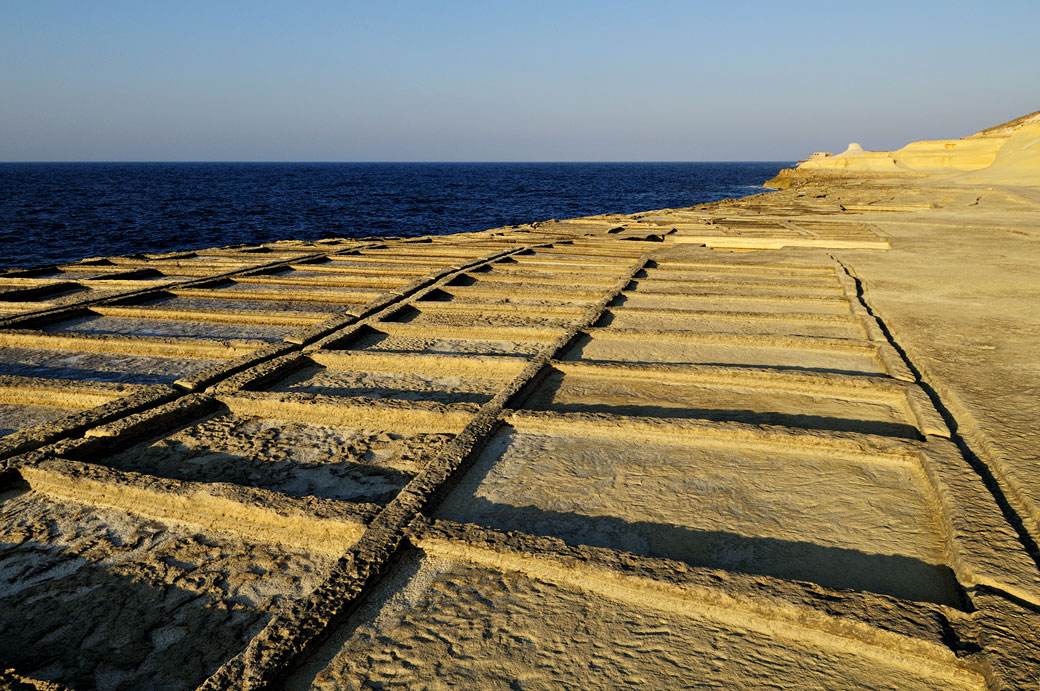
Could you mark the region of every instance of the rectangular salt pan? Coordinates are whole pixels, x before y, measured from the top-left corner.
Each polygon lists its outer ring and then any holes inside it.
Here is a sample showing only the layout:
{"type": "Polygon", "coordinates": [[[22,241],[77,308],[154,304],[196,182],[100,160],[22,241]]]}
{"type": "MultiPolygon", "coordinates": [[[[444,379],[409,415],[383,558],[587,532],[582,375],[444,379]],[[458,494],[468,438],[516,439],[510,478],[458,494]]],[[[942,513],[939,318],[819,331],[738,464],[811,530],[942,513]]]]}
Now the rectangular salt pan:
{"type": "Polygon", "coordinates": [[[197,421],[111,456],[86,456],[78,460],[106,465],[117,469],[197,482],[227,482],[277,491],[297,496],[313,496],[346,501],[384,503],[393,498],[430,456],[435,454],[451,437],[447,434],[414,434],[331,426],[221,413],[197,421]]]}
{"type": "Polygon", "coordinates": [[[6,347],[0,349],[0,374],[34,377],[74,379],[92,381],[149,384],[171,383],[180,378],[194,374],[223,361],[199,358],[175,357],[82,351],[63,349],[6,347]]]}
{"type": "Polygon", "coordinates": [[[692,607],[685,612],[655,607],[654,597],[611,589],[611,597],[582,587],[596,584],[550,581],[509,570],[490,570],[459,560],[411,554],[377,588],[347,626],[333,636],[322,652],[323,667],[305,668],[288,684],[289,689],[394,688],[426,688],[432,679],[445,687],[501,689],[616,688],[620,680],[634,680],[647,689],[687,688],[708,681],[721,688],[807,688],[822,689],[879,688],[918,691],[985,689],[984,680],[953,669],[949,674],[929,672],[868,655],[860,657],[848,641],[753,627],[710,617],[692,607]]]}
{"type": "Polygon", "coordinates": [[[905,598],[955,604],[959,601],[950,570],[944,563],[944,538],[923,473],[909,463],[864,461],[794,449],[704,446],[654,442],[638,438],[628,440],[599,436],[523,433],[507,429],[494,437],[473,468],[438,511],[441,518],[558,537],[573,542],[680,560],[695,564],[896,595],[905,598]]]}
{"type": "Polygon", "coordinates": [[[304,598],[318,585],[332,566],[332,558],[298,549],[255,543],[224,535],[208,534],[114,510],[54,499],[36,492],[4,495],[0,508],[0,617],[0,644],[6,665],[15,666],[23,674],[75,688],[132,688],[194,689],[223,662],[243,648],[283,602],[304,598]]]}
{"type": "Polygon", "coordinates": [[[159,319],[143,317],[121,317],[101,315],[91,315],[48,325],[44,330],[49,332],[136,335],[143,336],[225,339],[248,339],[270,341],[280,341],[301,327],[233,322],[201,321],[186,319],[159,319]]]}

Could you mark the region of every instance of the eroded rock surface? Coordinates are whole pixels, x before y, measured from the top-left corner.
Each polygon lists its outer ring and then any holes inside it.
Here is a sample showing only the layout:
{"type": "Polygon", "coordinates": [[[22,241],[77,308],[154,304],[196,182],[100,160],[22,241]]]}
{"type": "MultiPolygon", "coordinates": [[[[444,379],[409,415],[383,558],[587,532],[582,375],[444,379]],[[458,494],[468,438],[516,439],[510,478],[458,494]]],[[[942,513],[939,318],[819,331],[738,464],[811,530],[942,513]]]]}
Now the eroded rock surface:
{"type": "MultiPolygon", "coordinates": [[[[794,171],[792,189],[695,207],[537,223],[471,234],[402,240],[296,242],[88,261],[0,278],[0,463],[0,681],[14,688],[137,689],[563,688],[1033,688],[1040,677],[1040,437],[1040,362],[1037,358],[1040,212],[1026,117],[936,152],[913,146],[916,177],[794,171]],[[923,171],[927,166],[977,171],[981,178],[923,171]]],[[[816,169],[870,152],[812,159],[816,169]]]]}

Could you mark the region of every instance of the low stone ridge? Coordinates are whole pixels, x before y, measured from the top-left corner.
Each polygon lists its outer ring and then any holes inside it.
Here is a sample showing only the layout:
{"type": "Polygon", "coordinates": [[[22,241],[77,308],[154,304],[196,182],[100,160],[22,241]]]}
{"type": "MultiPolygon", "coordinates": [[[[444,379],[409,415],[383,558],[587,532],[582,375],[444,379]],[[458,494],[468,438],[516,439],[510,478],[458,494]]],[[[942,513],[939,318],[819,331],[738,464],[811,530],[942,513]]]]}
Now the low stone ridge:
{"type": "MultiPolygon", "coordinates": [[[[1040,279],[1040,199],[1027,190],[933,176],[914,180],[851,176],[808,179],[794,189],[693,207],[545,222],[454,236],[274,243],[174,254],[105,258],[0,275],[1,479],[0,686],[28,689],[614,688],[621,687],[1027,689],[1040,680],[1040,425],[1037,284],[1040,279]]],[[[1029,118],[975,136],[1002,143],[989,167],[1024,150],[1029,118]]],[[[860,154],[814,157],[819,164],[860,154]]]]}

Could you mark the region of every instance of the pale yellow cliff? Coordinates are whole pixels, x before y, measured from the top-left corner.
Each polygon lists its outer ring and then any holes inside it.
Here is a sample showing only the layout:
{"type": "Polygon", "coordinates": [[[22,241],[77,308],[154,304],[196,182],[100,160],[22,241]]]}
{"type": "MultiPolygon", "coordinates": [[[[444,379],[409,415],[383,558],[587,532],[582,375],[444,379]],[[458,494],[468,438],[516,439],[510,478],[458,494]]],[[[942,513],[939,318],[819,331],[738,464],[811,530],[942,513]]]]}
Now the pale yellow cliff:
{"type": "Polygon", "coordinates": [[[1040,119],[1035,114],[1031,121],[1017,128],[1007,139],[998,151],[992,164],[985,168],[957,177],[957,181],[969,183],[1030,185],[1040,185],[1040,119]]]}
{"type": "Polygon", "coordinates": [[[799,165],[796,171],[812,171],[848,173],[888,173],[939,176],[955,181],[994,184],[1040,185],[1040,110],[1031,114],[960,139],[919,141],[911,143],[895,151],[866,151],[858,144],[851,144],[847,150],[837,155],[814,155],[799,165]]]}

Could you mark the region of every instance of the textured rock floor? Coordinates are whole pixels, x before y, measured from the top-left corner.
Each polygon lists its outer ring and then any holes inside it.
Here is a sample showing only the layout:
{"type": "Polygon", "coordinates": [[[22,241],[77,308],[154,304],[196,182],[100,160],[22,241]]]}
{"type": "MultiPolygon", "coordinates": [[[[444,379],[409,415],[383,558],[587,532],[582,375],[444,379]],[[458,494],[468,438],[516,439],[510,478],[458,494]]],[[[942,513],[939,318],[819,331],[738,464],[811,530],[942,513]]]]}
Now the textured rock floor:
{"type": "Polygon", "coordinates": [[[690,208],[578,219],[433,238],[287,242],[168,255],[107,258],[0,275],[0,670],[0,682],[14,688],[128,689],[597,688],[1035,688],[1040,678],[1040,431],[1040,308],[1040,199],[1029,191],[871,180],[821,181],[781,192],[690,208]]]}

